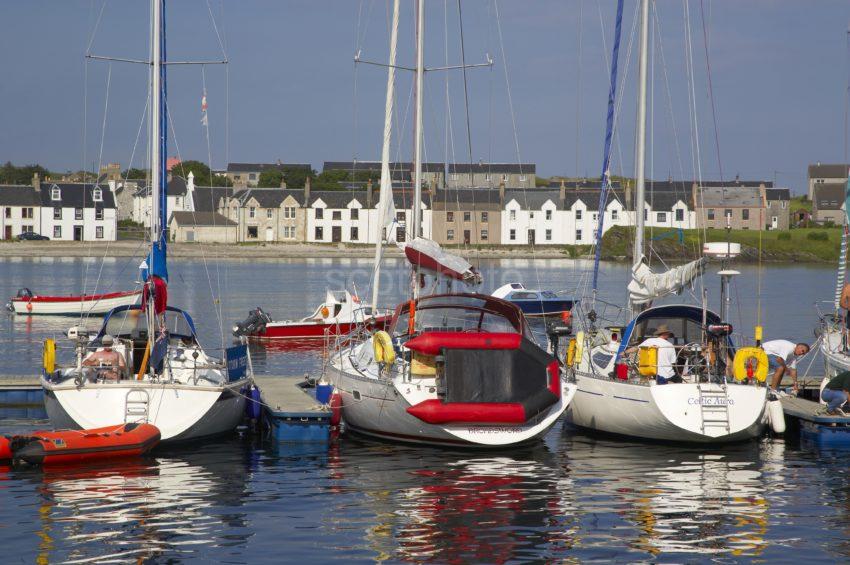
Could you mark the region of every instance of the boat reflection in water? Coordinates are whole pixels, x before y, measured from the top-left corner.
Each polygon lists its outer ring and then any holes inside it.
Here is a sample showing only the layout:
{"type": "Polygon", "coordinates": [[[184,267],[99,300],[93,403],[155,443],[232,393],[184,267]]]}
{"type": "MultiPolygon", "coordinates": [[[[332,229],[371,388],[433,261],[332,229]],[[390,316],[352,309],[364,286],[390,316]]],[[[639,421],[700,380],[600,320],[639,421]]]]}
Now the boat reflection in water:
{"type": "Polygon", "coordinates": [[[782,455],[770,456],[771,445],[743,444],[708,454],[704,449],[619,442],[577,435],[572,438],[565,437],[574,474],[583,478],[599,478],[593,483],[594,497],[583,501],[581,511],[586,514],[614,514],[621,518],[623,525],[609,524],[594,534],[584,533],[583,546],[598,546],[601,552],[612,546],[611,531],[615,525],[622,543],[633,550],[650,555],[633,555],[634,559],[653,558],[660,555],[689,559],[707,555],[758,556],[766,549],[769,520],[768,500],[765,495],[772,486],[766,483],[766,471],[781,478],[781,471],[764,465],[781,466],[782,455]]]}
{"type": "Polygon", "coordinates": [[[237,548],[245,546],[251,534],[246,514],[233,510],[242,506],[247,496],[247,478],[252,469],[245,461],[248,452],[236,441],[221,440],[204,446],[202,450],[162,451],[159,457],[119,463],[109,462],[95,466],[37,469],[17,473],[40,485],[39,529],[36,562],[69,561],[112,561],[197,558],[223,544],[237,548]]]}

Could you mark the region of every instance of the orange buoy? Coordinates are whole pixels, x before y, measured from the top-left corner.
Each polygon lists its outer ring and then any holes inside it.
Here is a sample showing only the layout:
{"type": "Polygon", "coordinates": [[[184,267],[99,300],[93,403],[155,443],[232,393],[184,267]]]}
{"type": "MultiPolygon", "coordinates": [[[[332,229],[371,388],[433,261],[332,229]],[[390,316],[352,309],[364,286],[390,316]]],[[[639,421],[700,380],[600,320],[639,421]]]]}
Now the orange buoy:
{"type": "Polygon", "coordinates": [[[31,311],[33,307],[31,302],[28,302],[26,306],[26,309],[29,311],[31,311]]]}
{"type": "Polygon", "coordinates": [[[0,436],[0,461],[8,460],[12,459],[12,454],[11,443],[9,438],[0,436]]]}
{"type": "Polygon", "coordinates": [[[332,413],[330,422],[332,426],[338,426],[341,420],[341,415],[342,399],[341,394],[335,390],[332,394],[329,403],[332,413]]]}
{"type": "Polygon", "coordinates": [[[129,423],[88,430],[35,431],[31,436],[14,437],[12,441],[13,457],[16,461],[21,460],[31,464],[53,465],[75,463],[103,459],[140,456],[154,448],[160,442],[160,432],[157,427],[146,423],[129,423]]]}

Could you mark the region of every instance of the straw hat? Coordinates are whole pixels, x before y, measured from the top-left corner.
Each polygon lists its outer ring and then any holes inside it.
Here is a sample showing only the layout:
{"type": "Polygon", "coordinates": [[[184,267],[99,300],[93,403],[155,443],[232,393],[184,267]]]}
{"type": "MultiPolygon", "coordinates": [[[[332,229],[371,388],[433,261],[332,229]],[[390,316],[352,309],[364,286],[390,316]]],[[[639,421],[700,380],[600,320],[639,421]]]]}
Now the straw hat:
{"type": "Polygon", "coordinates": [[[660,324],[654,333],[654,336],[659,337],[666,334],[675,335],[674,332],[671,331],[666,324],[660,324]]]}
{"type": "Polygon", "coordinates": [[[105,346],[112,346],[114,342],[113,336],[109,335],[105,335],[102,339],[102,344],[105,346]]]}

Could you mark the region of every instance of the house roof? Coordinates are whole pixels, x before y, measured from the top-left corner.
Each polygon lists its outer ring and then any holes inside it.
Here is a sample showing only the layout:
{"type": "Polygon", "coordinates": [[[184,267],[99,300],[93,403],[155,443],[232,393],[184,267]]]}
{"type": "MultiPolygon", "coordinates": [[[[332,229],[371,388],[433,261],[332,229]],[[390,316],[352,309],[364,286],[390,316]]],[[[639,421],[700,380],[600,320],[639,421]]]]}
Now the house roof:
{"type": "MultiPolygon", "coordinates": [[[[367,191],[357,191],[341,190],[339,191],[311,191],[309,199],[309,207],[314,206],[317,200],[321,199],[325,204],[327,208],[338,209],[346,209],[351,201],[356,199],[363,207],[367,207],[367,191]]],[[[377,203],[378,194],[374,194],[373,199],[373,204],[377,203]]]]}
{"type": "Polygon", "coordinates": [[[455,203],[484,205],[485,204],[499,204],[500,200],[498,191],[492,190],[487,190],[463,188],[459,189],[443,189],[436,191],[434,198],[434,202],[449,204],[455,203]]]}
{"type": "Polygon", "coordinates": [[[482,174],[491,173],[498,174],[502,173],[509,174],[536,174],[536,164],[530,163],[523,164],[517,163],[477,163],[473,164],[465,163],[453,163],[448,165],[450,174],[468,174],[471,172],[474,174],[482,174]]]}
{"type": "Polygon", "coordinates": [[[515,200],[519,205],[523,209],[539,210],[550,199],[558,209],[562,209],[560,202],[560,190],[544,189],[527,190],[517,189],[505,191],[505,203],[515,200]]]}
{"type": "Polygon", "coordinates": [[[194,186],[193,201],[196,212],[212,212],[217,211],[221,198],[232,196],[234,188],[230,187],[202,187],[194,186]]]}
{"type": "Polygon", "coordinates": [[[848,165],[844,164],[825,164],[817,163],[808,165],[808,176],[810,179],[815,178],[848,178],[848,165]]]}
{"type": "Polygon", "coordinates": [[[0,205],[5,206],[22,206],[27,207],[40,205],[41,202],[39,196],[35,191],[32,186],[26,185],[0,185],[0,205]]]}
{"type": "Polygon", "coordinates": [[[40,191],[41,197],[41,204],[46,207],[96,208],[116,208],[114,196],[108,185],[98,185],[78,183],[54,183],[42,182],[40,191]],[[101,192],[101,201],[95,202],[93,192],[98,187],[101,192]],[[58,201],[52,199],[53,187],[59,188],[60,192],[58,201]]]}
{"type": "MultiPolygon", "coordinates": [[[[773,188],[773,182],[764,180],[742,180],[735,178],[737,179],[726,181],[703,181],[698,184],[702,187],[725,187],[729,188],[744,187],[755,187],[757,188],[763,185],[767,188],[773,188]]],[[[677,183],[681,181],[673,181],[677,183]]]]}
{"type": "Polygon", "coordinates": [[[702,207],[721,207],[725,206],[742,207],[760,207],[763,205],[760,188],[751,186],[729,187],[710,187],[702,186],[699,198],[702,207]]]}
{"type": "Polygon", "coordinates": [[[312,165],[310,164],[282,163],[228,163],[227,171],[232,173],[251,172],[261,172],[267,170],[278,170],[282,171],[286,169],[293,169],[291,168],[303,169],[306,171],[312,171],[312,165]]]}
{"type": "MultiPolygon", "coordinates": [[[[185,196],[187,192],[186,180],[178,175],[172,175],[168,181],[166,189],[168,196],[185,196]]],[[[145,196],[149,195],[151,189],[149,184],[145,184],[138,189],[135,194],[137,196],[145,196]]]]}
{"type": "Polygon", "coordinates": [[[845,183],[823,183],[816,185],[814,193],[814,205],[817,210],[840,210],[845,200],[845,183]]]}
{"type": "Polygon", "coordinates": [[[786,188],[770,188],[766,190],[766,197],[768,201],[790,201],[791,197],[790,189],[786,188]]]}
{"type": "MultiPolygon", "coordinates": [[[[381,161],[324,161],[323,168],[324,171],[334,170],[361,171],[375,171],[380,173],[382,166],[381,161]]],[[[413,170],[413,162],[390,162],[389,165],[391,172],[403,171],[409,173],[413,170]]],[[[423,172],[445,172],[445,164],[437,162],[422,162],[422,168],[423,172]]]]}
{"type": "Polygon", "coordinates": [[[213,212],[194,212],[178,211],[172,213],[169,223],[175,222],[179,225],[184,226],[211,226],[222,227],[237,226],[236,222],[227,218],[221,214],[213,212]]]}
{"type": "Polygon", "coordinates": [[[255,199],[261,208],[275,208],[280,207],[286,198],[291,196],[297,201],[299,205],[303,205],[304,195],[304,191],[301,189],[252,188],[240,190],[234,193],[233,197],[239,201],[241,207],[252,198],[255,199]]]}

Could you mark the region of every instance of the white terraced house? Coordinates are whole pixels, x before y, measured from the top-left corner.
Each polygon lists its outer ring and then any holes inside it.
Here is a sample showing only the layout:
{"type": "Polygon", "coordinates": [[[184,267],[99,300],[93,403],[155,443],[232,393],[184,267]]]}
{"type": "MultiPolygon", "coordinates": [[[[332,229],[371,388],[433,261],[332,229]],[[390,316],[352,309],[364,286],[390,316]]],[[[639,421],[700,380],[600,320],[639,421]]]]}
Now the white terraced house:
{"type": "Polygon", "coordinates": [[[117,210],[114,199],[114,195],[107,184],[98,185],[75,183],[58,183],[42,182],[40,191],[41,205],[41,232],[53,240],[76,241],[115,241],[117,237],[117,210]]]}

